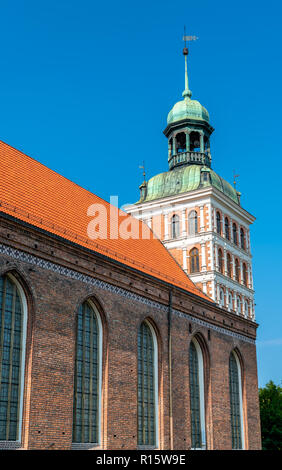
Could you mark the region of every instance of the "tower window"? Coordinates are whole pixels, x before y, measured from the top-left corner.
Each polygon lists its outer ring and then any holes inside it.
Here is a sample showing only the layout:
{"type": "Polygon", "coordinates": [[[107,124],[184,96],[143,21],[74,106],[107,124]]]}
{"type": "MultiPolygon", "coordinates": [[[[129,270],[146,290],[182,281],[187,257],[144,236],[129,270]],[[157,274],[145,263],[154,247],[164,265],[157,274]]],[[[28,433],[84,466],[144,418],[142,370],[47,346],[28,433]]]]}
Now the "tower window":
{"type": "Polygon", "coordinates": [[[157,399],[158,395],[157,378],[157,346],[156,338],[151,326],[145,321],[140,326],[138,334],[138,445],[149,446],[157,446],[157,399]]]}
{"type": "Polygon", "coordinates": [[[221,307],[225,306],[224,305],[224,292],[222,288],[220,290],[220,295],[219,302],[221,307]]]}
{"type": "Polygon", "coordinates": [[[245,250],[245,234],[243,229],[241,227],[240,232],[240,242],[241,248],[245,250]]]}
{"type": "Polygon", "coordinates": [[[230,278],[232,278],[232,269],[231,260],[231,256],[228,252],[227,257],[227,273],[230,278]]]}
{"type": "Polygon", "coordinates": [[[190,252],[190,273],[194,273],[199,272],[199,252],[197,248],[193,248],[190,252]]]}
{"type": "Polygon", "coordinates": [[[237,233],[237,227],[236,223],[233,223],[233,240],[234,244],[238,245],[236,244],[238,244],[237,233]]]}
{"type": "Polygon", "coordinates": [[[197,132],[194,131],[190,133],[190,151],[195,152],[200,152],[200,134],[197,132]]]}
{"type": "Polygon", "coordinates": [[[198,217],[197,212],[193,210],[192,212],[191,210],[188,216],[188,224],[189,234],[192,235],[198,233],[198,217]]]}
{"type": "Polygon", "coordinates": [[[218,255],[219,271],[223,274],[224,274],[224,270],[223,255],[222,251],[219,247],[218,251],[218,255]]]}
{"type": "Polygon", "coordinates": [[[243,282],[246,287],[247,285],[247,268],[245,263],[243,263],[243,282]]]}
{"type": "Polygon", "coordinates": [[[179,224],[180,226],[179,220],[179,216],[175,214],[174,214],[171,219],[171,238],[178,238],[180,235],[180,229],[179,224]]]}
{"type": "Polygon", "coordinates": [[[176,135],[176,153],[181,153],[186,151],[186,134],[183,132],[181,132],[176,135]]]}
{"type": "Polygon", "coordinates": [[[235,261],[235,279],[238,283],[240,280],[240,271],[239,262],[237,258],[235,261]]]}
{"type": "Polygon", "coordinates": [[[233,294],[229,293],[228,300],[229,309],[232,310],[233,310],[233,300],[232,295],[233,294]]]}
{"type": "Polygon", "coordinates": [[[216,230],[218,234],[221,234],[221,216],[219,212],[217,210],[216,217],[216,230]]]}
{"type": "Polygon", "coordinates": [[[230,240],[229,222],[229,220],[226,216],[225,219],[225,235],[226,239],[230,240]]]}

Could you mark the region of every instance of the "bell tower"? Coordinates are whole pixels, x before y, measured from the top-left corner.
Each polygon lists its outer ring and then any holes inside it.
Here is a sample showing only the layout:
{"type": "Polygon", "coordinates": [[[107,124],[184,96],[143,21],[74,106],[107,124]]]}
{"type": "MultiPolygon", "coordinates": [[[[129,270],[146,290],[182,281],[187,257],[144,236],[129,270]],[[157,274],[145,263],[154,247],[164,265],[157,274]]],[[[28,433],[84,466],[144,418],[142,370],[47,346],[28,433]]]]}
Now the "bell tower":
{"type": "Polygon", "coordinates": [[[191,99],[192,93],[189,88],[187,64],[188,48],[184,46],[183,53],[185,60],[185,88],[182,94],[183,100],[175,104],[171,111],[169,112],[167,120],[167,126],[164,133],[168,140],[168,165],[170,170],[183,165],[192,164],[211,166],[210,141],[210,137],[214,129],[209,123],[209,115],[206,109],[197,101],[191,99]]]}
{"type": "Polygon", "coordinates": [[[156,235],[163,243],[197,287],[207,294],[224,309],[255,321],[251,250],[250,243],[250,226],[256,218],[241,206],[240,194],[235,187],[221,177],[211,166],[210,138],[214,130],[210,123],[209,112],[196,100],[192,99],[192,93],[189,88],[187,64],[188,50],[186,44],[183,51],[185,62],[185,87],[182,100],[177,102],[168,113],[166,126],[164,133],[168,140],[168,170],[152,177],[148,181],[144,180],[140,187],[140,200],[126,207],[126,211],[135,217],[146,222],[156,235]]]}

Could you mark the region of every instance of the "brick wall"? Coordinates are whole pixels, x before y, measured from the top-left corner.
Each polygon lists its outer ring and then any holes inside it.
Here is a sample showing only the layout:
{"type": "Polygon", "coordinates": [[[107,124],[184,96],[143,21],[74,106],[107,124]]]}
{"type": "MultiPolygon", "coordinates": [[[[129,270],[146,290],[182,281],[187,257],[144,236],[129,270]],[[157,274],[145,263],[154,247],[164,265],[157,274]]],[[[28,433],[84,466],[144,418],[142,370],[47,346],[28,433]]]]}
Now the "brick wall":
{"type": "Polygon", "coordinates": [[[174,449],[190,449],[189,358],[188,354],[191,338],[196,335],[202,347],[205,367],[205,393],[207,445],[209,449],[231,449],[228,366],[230,352],[236,347],[242,361],[244,420],[246,449],[260,449],[260,431],[255,344],[251,342],[256,336],[256,324],[219,308],[201,299],[107,259],[17,222],[4,216],[0,224],[0,274],[11,272],[19,279],[26,293],[29,309],[26,361],[22,446],[27,449],[71,449],[72,434],[73,388],[75,343],[75,323],[79,305],[88,298],[94,299],[100,313],[103,326],[103,364],[101,429],[102,433],[101,449],[137,449],[137,336],[139,324],[146,318],[150,320],[158,337],[159,380],[159,434],[160,448],[169,449],[173,440],[174,449]],[[172,393],[173,429],[170,428],[169,401],[168,322],[169,289],[172,293],[173,308],[171,329],[172,339],[172,393]],[[41,265],[34,261],[40,259],[108,284],[92,285],[83,278],[79,279],[55,270],[53,265],[41,265]],[[35,258],[25,258],[18,253],[27,253],[35,258]],[[7,246],[20,251],[7,252],[7,246]]]}

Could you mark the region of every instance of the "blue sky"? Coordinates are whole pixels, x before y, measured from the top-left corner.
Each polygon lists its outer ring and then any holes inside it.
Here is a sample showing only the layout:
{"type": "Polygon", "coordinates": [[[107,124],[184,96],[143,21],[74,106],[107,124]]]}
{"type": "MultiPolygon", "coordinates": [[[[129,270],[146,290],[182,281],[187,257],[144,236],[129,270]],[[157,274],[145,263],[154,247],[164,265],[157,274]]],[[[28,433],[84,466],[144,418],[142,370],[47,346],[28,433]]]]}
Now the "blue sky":
{"type": "Polygon", "coordinates": [[[211,143],[214,170],[232,183],[234,169],[239,175],[238,188],[242,193],[242,205],[257,218],[252,230],[253,271],[256,294],[256,317],[259,324],[257,345],[259,386],[271,380],[281,384],[282,334],[281,295],[281,178],[282,172],[281,131],[281,23],[282,5],[277,1],[260,2],[238,0],[232,3],[219,0],[195,2],[176,0],[97,2],[88,0],[0,1],[1,22],[0,35],[1,51],[0,74],[0,139],[19,149],[108,201],[111,195],[118,195],[120,205],[137,201],[139,194],[138,187],[142,180],[140,165],[144,159],[148,178],[167,169],[167,142],[163,132],[168,111],[180,99],[184,86],[184,68],[182,52],[182,37],[184,23],[188,34],[198,35],[199,40],[192,45],[189,57],[189,84],[193,94],[209,111],[214,131],[211,143]]]}

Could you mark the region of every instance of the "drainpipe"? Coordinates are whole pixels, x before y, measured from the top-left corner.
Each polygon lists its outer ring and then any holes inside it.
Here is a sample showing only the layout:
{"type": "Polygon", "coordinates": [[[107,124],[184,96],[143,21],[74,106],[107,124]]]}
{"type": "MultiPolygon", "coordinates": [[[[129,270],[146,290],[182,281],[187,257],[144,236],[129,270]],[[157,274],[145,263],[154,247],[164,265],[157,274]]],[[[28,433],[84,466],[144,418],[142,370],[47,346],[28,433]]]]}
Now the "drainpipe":
{"type": "Polygon", "coordinates": [[[172,306],[172,292],[170,289],[169,294],[168,316],[168,354],[169,376],[169,424],[170,434],[169,432],[170,438],[170,450],[173,450],[173,420],[172,399],[172,355],[171,334],[171,328],[172,306]]]}

